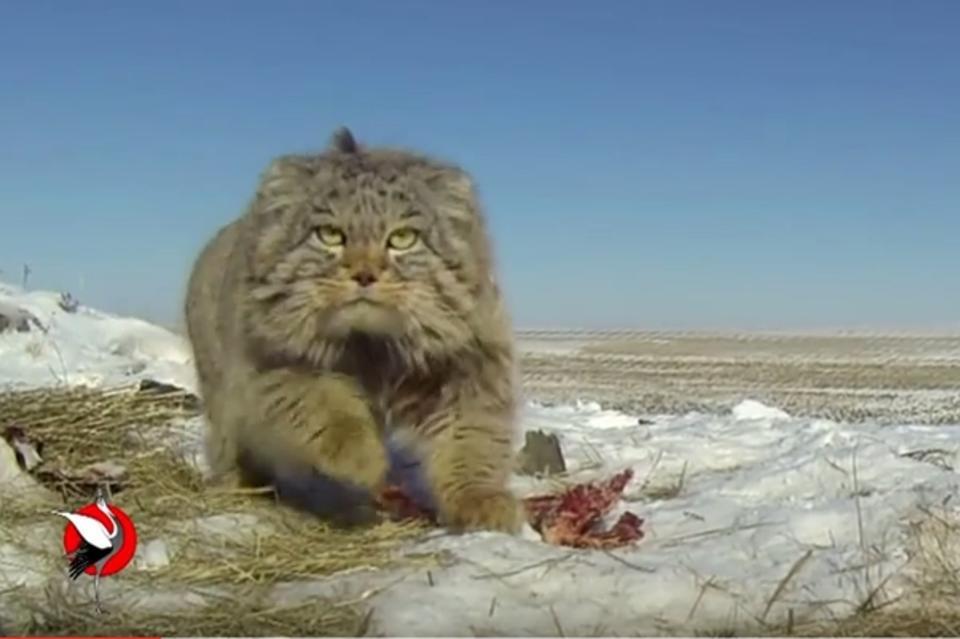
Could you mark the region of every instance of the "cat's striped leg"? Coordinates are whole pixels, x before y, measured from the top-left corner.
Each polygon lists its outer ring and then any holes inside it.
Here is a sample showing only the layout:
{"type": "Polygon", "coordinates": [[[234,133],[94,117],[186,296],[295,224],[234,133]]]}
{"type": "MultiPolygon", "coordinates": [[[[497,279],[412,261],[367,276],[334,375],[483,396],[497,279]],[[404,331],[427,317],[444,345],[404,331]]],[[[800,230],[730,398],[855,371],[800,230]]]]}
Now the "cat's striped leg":
{"type": "Polygon", "coordinates": [[[492,530],[513,533],[518,533],[524,520],[520,502],[511,492],[508,485],[513,463],[512,412],[501,408],[461,403],[438,410],[420,425],[424,434],[430,437],[426,464],[426,476],[437,503],[441,523],[455,530],[492,530]]]}
{"type": "Polygon", "coordinates": [[[373,497],[383,486],[389,465],[387,453],[378,425],[358,387],[348,378],[337,376],[320,376],[284,369],[260,372],[252,381],[250,401],[241,404],[255,407],[256,412],[245,416],[240,440],[241,464],[245,470],[275,485],[281,497],[298,506],[318,513],[336,515],[355,506],[368,510],[372,507],[373,497]]]}

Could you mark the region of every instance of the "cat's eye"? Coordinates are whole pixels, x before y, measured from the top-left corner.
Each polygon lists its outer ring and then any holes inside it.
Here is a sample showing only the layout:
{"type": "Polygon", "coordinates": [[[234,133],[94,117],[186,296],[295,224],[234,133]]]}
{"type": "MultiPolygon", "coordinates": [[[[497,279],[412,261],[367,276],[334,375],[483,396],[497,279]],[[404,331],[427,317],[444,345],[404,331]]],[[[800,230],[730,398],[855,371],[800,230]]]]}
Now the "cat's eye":
{"type": "Polygon", "coordinates": [[[419,235],[416,230],[407,228],[397,230],[390,234],[387,241],[389,248],[400,251],[407,250],[413,247],[419,239],[419,235]]]}
{"type": "Polygon", "coordinates": [[[330,225],[324,225],[315,229],[315,235],[320,242],[326,246],[335,247],[341,246],[345,244],[346,238],[344,233],[335,227],[330,225]]]}

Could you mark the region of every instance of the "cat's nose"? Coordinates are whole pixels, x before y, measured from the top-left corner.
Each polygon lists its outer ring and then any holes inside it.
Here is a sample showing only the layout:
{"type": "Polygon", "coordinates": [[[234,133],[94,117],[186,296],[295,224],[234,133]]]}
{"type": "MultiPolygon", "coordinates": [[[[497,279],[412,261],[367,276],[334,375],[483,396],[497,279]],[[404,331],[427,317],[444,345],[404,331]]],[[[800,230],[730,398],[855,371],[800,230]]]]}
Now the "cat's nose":
{"type": "Polygon", "coordinates": [[[371,285],[377,281],[377,276],[373,271],[366,269],[362,269],[352,274],[352,279],[358,283],[361,287],[366,287],[371,285]]]}

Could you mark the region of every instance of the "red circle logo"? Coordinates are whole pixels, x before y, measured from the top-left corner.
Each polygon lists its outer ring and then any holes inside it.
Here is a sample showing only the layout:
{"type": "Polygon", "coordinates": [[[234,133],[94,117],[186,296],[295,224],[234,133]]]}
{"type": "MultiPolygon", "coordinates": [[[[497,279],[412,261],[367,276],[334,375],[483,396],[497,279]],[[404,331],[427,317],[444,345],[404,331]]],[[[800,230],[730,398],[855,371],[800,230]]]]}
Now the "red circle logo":
{"type": "MultiPolygon", "coordinates": [[[[103,565],[103,569],[100,573],[101,577],[112,575],[122,570],[129,564],[133,557],[137,546],[137,533],[132,521],[123,510],[112,504],[108,504],[107,507],[117,522],[123,537],[121,547],[116,550],[103,565]]],[[[80,546],[83,540],[73,523],[68,521],[64,531],[63,540],[63,547],[67,555],[72,555],[80,546]]],[[[95,519],[104,525],[109,532],[113,525],[95,503],[91,503],[79,509],[74,513],[95,519]]],[[[92,565],[86,568],[84,572],[93,577],[96,573],[96,567],[92,565]]]]}

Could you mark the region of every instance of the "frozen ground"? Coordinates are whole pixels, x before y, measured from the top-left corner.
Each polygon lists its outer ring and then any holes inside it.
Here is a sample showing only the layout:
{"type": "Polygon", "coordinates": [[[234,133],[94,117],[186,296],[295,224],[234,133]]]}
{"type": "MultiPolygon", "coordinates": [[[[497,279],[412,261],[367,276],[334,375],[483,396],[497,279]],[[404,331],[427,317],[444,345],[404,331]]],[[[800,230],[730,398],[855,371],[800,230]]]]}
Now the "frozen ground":
{"type": "MultiPolygon", "coordinates": [[[[952,516],[951,497],[956,493],[960,424],[923,424],[908,418],[883,424],[867,419],[854,424],[792,414],[788,404],[768,401],[777,378],[752,388],[734,375],[715,373],[726,394],[714,394],[702,372],[722,361],[758,363],[764,356],[724,353],[630,353],[631,348],[666,348],[674,337],[642,347],[607,340],[601,348],[585,339],[572,346],[550,344],[524,359],[563,382],[552,385],[528,374],[523,429],[541,429],[559,434],[573,480],[601,478],[628,466],[636,471],[625,506],[645,519],[647,536],[637,546],[612,552],[580,551],[545,545],[527,535],[518,539],[496,534],[453,536],[438,533],[418,548],[446,548],[450,560],[429,570],[360,571],[307,583],[279,584],[273,592],[278,604],[323,594],[363,597],[373,608],[369,632],[405,636],[644,634],[743,631],[759,620],[780,625],[791,613],[795,622],[850,614],[869,597],[874,603],[899,597],[908,586],[909,521],[933,505],[952,516]],[[626,354],[629,362],[674,362],[674,370],[689,370],[695,384],[674,373],[669,387],[674,396],[705,407],[715,400],[716,412],[659,411],[657,405],[623,395],[630,382],[620,372],[620,385],[582,363],[597,355],[615,358],[626,354]],[[636,414],[577,399],[577,379],[584,380],[584,398],[622,389],[617,402],[638,401],[636,414]]],[[[27,293],[0,287],[0,302],[30,310],[47,331],[0,334],[0,385],[26,386],[64,382],[110,384],[145,376],[193,388],[188,349],[179,337],[140,321],[80,309],[75,315],[61,311],[51,293],[27,293]]],[[[195,420],[182,432],[184,451],[195,454],[200,424],[195,420]]],[[[549,488],[546,481],[516,477],[516,488],[525,494],[549,488]]],[[[125,596],[122,578],[104,582],[107,597],[125,596]]],[[[838,348],[818,361],[852,356],[838,348]]],[[[956,367],[956,353],[947,350],[943,366],[956,367]]],[[[7,573],[1,580],[16,582],[19,576],[7,573]]],[[[938,390],[949,395],[953,381],[938,390]]],[[[749,376],[750,363],[739,369],[749,376]]]]}
{"type": "Polygon", "coordinates": [[[519,333],[525,388],[532,397],[562,403],[588,398],[631,413],[683,413],[694,410],[723,413],[744,398],[756,399],[778,406],[797,416],[827,418],[845,422],[883,422],[960,423],[960,333],[946,334],[725,334],[629,331],[613,332],[567,331],[528,331],[519,333]]]}

